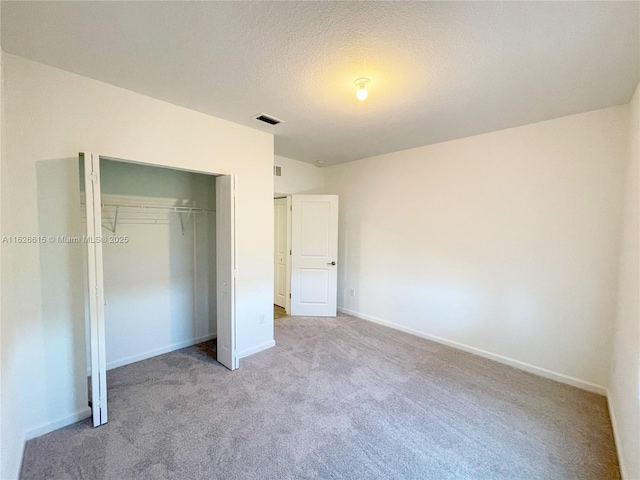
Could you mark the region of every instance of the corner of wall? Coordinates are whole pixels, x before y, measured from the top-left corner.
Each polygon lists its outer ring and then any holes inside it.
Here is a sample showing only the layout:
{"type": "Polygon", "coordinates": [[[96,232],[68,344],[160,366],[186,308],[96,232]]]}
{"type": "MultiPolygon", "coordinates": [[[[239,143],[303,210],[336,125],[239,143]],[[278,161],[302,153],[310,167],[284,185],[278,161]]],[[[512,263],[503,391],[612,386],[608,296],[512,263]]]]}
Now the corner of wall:
{"type": "Polygon", "coordinates": [[[613,432],[614,442],[618,459],[619,467],[622,479],[626,480],[630,478],[627,474],[626,463],[622,449],[623,440],[622,440],[620,431],[621,425],[618,418],[616,409],[614,405],[616,401],[615,395],[609,387],[606,392],[608,412],[611,422],[613,432]]]}
{"type": "Polygon", "coordinates": [[[83,420],[92,416],[91,407],[86,407],[72,414],[29,430],[24,435],[24,443],[29,440],[33,439],[83,420]]]}
{"type": "Polygon", "coordinates": [[[624,190],[625,199],[622,215],[622,224],[619,247],[617,294],[617,304],[612,341],[610,384],[608,392],[608,403],[620,468],[623,480],[640,478],[640,457],[636,454],[640,448],[640,432],[637,427],[640,422],[640,400],[637,395],[640,384],[640,276],[640,257],[638,241],[640,222],[640,83],[639,83],[629,104],[626,179],[624,190]]]}
{"type": "Polygon", "coordinates": [[[281,166],[281,176],[274,176],[274,194],[282,195],[299,194],[321,194],[325,193],[326,183],[326,171],[325,169],[309,163],[277,155],[274,155],[274,166],[281,166]]]}

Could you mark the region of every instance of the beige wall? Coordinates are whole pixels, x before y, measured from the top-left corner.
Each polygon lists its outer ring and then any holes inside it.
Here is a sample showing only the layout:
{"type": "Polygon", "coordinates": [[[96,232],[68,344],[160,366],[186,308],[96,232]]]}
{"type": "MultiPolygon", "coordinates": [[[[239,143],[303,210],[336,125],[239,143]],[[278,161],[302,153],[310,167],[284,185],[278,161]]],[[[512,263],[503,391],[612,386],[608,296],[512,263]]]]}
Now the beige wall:
{"type": "Polygon", "coordinates": [[[625,479],[640,479],[640,280],[640,262],[639,258],[640,238],[640,198],[639,193],[640,165],[640,84],[629,106],[628,153],[625,175],[625,197],[623,215],[623,228],[619,267],[618,306],[613,343],[613,354],[609,402],[616,435],[616,440],[622,472],[625,479]]]}
{"type": "MultiPolygon", "coordinates": [[[[13,350],[9,337],[4,334],[6,323],[4,309],[0,307],[0,478],[16,478],[19,470],[23,447],[23,434],[18,394],[19,370],[15,364],[16,360],[12,354],[13,350]]],[[[3,269],[2,256],[0,256],[0,305],[4,305],[6,298],[11,295],[4,281],[5,275],[3,269]]],[[[4,159],[4,152],[5,148],[4,133],[0,131],[0,184],[5,178],[6,163],[4,159]]],[[[4,105],[4,54],[0,48],[0,105],[4,105]]],[[[0,194],[0,238],[6,231],[4,224],[6,206],[0,194]]],[[[3,108],[0,108],[0,125],[4,120],[3,108]]]]}
{"type": "Polygon", "coordinates": [[[621,106],[375,157],[326,168],[326,193],[341,195],[340,234],[339,305],[349,312],[589,389],[604,393],[609,381],[612,327],[615,314],[623,175],[626,155],[627,106],[621,106]]]}
{"type": "MultiPolygon", "coordinates": [[[[273,343],[273,326],[271,322],[259,323],[260,315],[272,315],[273,139],[272,135],[192,111],[86,78],[10,55],[5,55],[3,104],[2,221],[3,235],[73,235],[79,232],[78,151],[91,151],[107,156],[140,162],[214,173],[234,173],[238,175],[237,219],[237,345],[241,355],[263,348],[273,343]]],[[[86,414],[87,404],[84,323],[82,245],[2,245],[2,310],[3,374],[16,378],[20,409],[18,414],[21,435],[33,436],[76,420],[86,414]]],[[[3,478],[13,476],[20,463],[12,447],[6,454],[3,447],[3,478]]]]}
{"type": "Polygon", "coordinates": [[[324,187],[324,169],[316,167],[315,165],[279,156],[274,156],[274,166],[280,166],[282,173],[280,177],[274,176],[274,193],[282,195],[295,194],[318,194],[323,193],[324,187]]]}

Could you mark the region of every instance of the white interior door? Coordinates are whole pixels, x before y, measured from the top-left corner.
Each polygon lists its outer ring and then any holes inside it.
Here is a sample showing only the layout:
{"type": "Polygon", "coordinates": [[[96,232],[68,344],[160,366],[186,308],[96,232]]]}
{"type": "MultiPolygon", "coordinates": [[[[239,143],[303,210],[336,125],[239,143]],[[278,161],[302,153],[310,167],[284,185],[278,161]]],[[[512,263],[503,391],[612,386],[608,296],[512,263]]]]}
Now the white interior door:
{"type": "Polygon", "coordinates": [[[235,199],[236,175],[225,175],[216,178],[216,246],[217,286],[217,361],[231,370],[238,368],[238,360],[236,348],[235,312],[236,276],[235,237],[235,199]]]}
{"type": "Polygon", "coordinates": [[[288,296],[287,274],[288,270],[288,257],[289,259],[287,232],[287,198],[274,199],[274,297],[274,304],[286,309],[286,300],[288,296]]]}
{"type": "Polygon", "coordinates": [[[337,299],[338,223],[338,195],[292,195],[291,225],[291,315],[316,316],[336,316],[337,299]]]}
{"type": "Polygon", "coordinates": [[[102,236],[101,199],[100,184],[100,163],[98,154],[86,153],[80,155],[84,160],[84,174],[87,235],[87,263],[89,322],[90,330],[91,394],[92,415],[94,427],[107,423],[108,419],[107,410],[107,397],[104,308],[103,260],[102,251],[102,244],[99,240],[102,236]]]}

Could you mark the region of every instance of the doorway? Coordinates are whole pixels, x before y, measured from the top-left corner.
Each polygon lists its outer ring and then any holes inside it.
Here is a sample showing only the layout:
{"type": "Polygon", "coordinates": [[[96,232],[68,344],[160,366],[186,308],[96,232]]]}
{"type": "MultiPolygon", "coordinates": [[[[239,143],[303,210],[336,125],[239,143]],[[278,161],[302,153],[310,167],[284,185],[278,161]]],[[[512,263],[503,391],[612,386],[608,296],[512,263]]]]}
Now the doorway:
{"type": "Polygon", "coordinates": [[[235,336],[235,175],[219,176],[131,162],[85,153],[80,156],[81,188],[84,192],[86,223],[86,288],[91,397],[94,427],[108,421],[106,370],[215,338],[217,361],[232,370],[238,367],[235,336]]]}
{"type": "Polygon", "coordinates": [[[289,197],[274,198],[274,276],[274,305],[283,309],[286,313],[290,311],[290,218],[289,214],[291,201],[289,197]]]}
{"type": "Polygon", "coordinates": [[[274,199],[274,305],[285,309],[287,315],[302,316],[318,316],[335,317],[337,313],[338,226],[338,195],[291,195],[274,199]]]}

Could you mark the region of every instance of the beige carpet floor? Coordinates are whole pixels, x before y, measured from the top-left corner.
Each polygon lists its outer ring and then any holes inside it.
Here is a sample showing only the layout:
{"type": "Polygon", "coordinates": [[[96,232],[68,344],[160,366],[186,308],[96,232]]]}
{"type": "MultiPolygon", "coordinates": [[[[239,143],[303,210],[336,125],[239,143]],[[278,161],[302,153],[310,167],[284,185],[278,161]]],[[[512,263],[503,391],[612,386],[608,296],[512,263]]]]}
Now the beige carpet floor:
{"type": "Polygon", "coordinates": [[[276,347],[240,361],[240,369],[232,373],[214,361],[214,345],[208,344],[187,348],[108,372],[110,422],[94,430],[88,420],[27,442],[22,471],[22,479],[374,479],[482,479],[600,480],[620,478],[605,398],[409,335],[350,317],[330,319],[285,317],[275,320],[276,347]]]}

